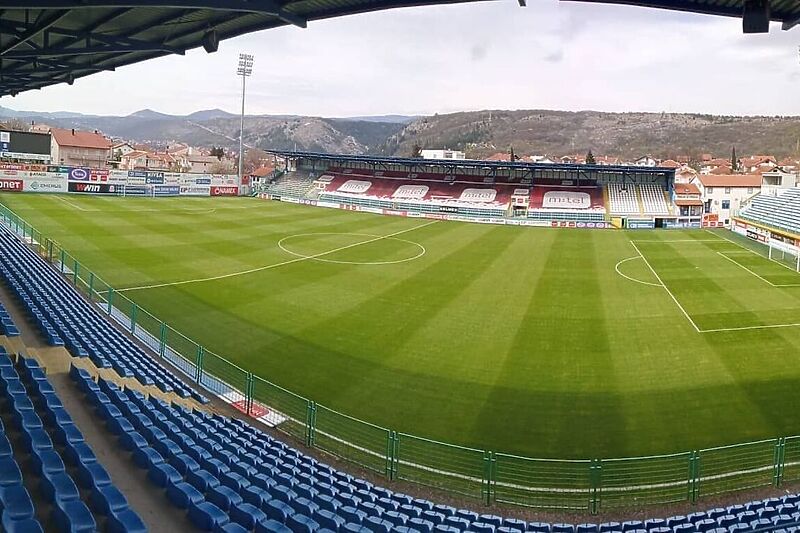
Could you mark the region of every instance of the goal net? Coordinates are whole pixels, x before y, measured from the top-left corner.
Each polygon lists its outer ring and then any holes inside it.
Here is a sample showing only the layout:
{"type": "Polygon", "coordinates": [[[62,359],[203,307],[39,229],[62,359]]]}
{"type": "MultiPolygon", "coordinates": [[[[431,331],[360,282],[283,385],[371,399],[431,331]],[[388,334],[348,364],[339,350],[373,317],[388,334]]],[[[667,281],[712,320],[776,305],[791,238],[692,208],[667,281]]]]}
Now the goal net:
{"type": "Polygon", "coordinates": [[[769,259],[778,263],[797,272],[800,272],[800,248],[777,240],[770,240],[769,245],[769,259]]]}

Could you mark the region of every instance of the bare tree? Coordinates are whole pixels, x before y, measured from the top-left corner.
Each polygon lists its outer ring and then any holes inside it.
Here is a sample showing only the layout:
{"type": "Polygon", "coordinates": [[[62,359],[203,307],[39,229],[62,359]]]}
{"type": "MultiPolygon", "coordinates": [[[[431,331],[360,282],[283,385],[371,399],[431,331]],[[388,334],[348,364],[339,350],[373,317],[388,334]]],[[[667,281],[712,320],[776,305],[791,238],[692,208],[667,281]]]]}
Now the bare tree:
{"type": "Polygon", "coordinates": [[[26,122],[18,118],[12,118],[5,123],[6,128],[13,131],[27,132],[30,131],[30,125],[26,122]]]}
{"type": "Polygon", "coordinates": [[[244,174],[250,174],[258,168],[261,167],[264,162],[268,160],[269,156],[266,151],[256,148],[250,148],[245,151],[243,166],[244,174]]]}

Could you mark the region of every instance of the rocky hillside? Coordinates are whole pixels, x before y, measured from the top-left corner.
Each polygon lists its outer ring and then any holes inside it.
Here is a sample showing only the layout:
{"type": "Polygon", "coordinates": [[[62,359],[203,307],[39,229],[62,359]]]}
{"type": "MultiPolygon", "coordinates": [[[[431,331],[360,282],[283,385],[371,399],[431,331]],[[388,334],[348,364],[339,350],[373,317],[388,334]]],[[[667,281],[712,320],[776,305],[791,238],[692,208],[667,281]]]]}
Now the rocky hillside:
{"type": "Polygon", "coordinates": [[[739,154],[768,153],[779,157],[800,155],[800,117],[743,117],[666,113],[605,113],[588,111],[570,112],[539,110],[500,111],[458,113],[421,118],[409,124],[387,140],[378,150],[388,155],[410,155],[415,144],[423,148],[445,147],[465,150],[469,157],[483,157],[513,147],[517,154],[584,154],[590,149],[596,154],[605,154],[633,158],[646,154],[661,158],[704,153],[729,154],[734,144],[739,154]]]}

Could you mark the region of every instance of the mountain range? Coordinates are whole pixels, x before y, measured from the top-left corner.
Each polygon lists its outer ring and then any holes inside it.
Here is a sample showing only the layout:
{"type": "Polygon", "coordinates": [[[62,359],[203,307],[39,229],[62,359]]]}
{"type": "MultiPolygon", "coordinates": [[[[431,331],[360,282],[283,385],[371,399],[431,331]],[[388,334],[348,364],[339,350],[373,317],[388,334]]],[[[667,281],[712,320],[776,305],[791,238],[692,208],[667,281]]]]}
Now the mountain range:
{"type": "MultiPolygon", "coordinates": [[[[779,157],[800,157],[800,116],[727,116],[679,113],[614,113],[590,111],[516,110],[486,110],[427,116],[385,115],[334,118],[288,115],[247,115],[245,122],[244,141],[246,145],[265,149],[293,149],[336,153],[410,156],[417,148],[447,148],[465,150],[468,157],[482,157],[512,149],[518,154],[584,154],[590,150],[597,155],[613,155],[629,159],[648,154],[661,158],[712,153],[725,158],[735,145],[738,154],[770,154],[779,157]]],[[[0,118],[42,123],[57,127],[99,130],[112,137],[159,145],[182,142],[197,146],[238,147],[240,116],[220,109],[201,110],[187,115],[173,115],[146,109],[124,116],[106,116],[64,112],[47,113],[13,110],[0,106],[0,118]]]]}

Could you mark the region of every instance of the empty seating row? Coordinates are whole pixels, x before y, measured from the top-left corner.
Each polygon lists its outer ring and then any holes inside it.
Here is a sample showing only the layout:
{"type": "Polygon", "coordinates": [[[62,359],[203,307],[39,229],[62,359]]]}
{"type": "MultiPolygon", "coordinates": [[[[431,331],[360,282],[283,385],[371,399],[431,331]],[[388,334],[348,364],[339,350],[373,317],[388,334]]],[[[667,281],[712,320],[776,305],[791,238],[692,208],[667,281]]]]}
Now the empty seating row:
{"type": "Polygon", "coordinates": [[[185,384],[170,371],[147,355],[143,350],[104,319],[99,310],[84,299],[65,279],[33,251],[6,230],[0,230],[0,255],[4,260],[0,265],[0,276],[23,305],[51,345],[64,345],[75,357],[90,357],[95,365],[102,368],[112,367],[121,377],[133,377],[145,386],[154,385],[165,392],[174,392],[184,398],[192,397],[201,402],[208,402],[206,398],[185,384]]]}
{"type": "Polygon", "coordinates": [[[173,505],[186,510],[188,519],[200,529],[210,531],[276,531],[431,532],[564,533],[634,532],[671,533],[683,532],[788,531],[800,523],[800,496],[795,495],[684,516],[617,523],[571,525],[530,522],[451,507],[392,491],[346,474],[305,455],[240,421],[174,406],[131,390],[123,390],[101,379],[96,382],[84,371],[73,367],[71,374],[110,431],[118,435],[120,447],[128,452],[136,465],[147,470],[149,479],[173,505]]]}
{"type": "Polygon", "coordinates": [[[31,532],[42,531],[42,527],[34,517],[34,503],[23,482],[22,473],[13,456],[25,457],[30,465],[42,499],[53,508],[47,529],[62,532],[93,532],[99,529],[98,524],[104,523],[108,533],[125,532],[145,532],[146,528],[136,513],[131,510],[125,498],[113,484],[108,474],[84,440],[83,436],[61,403],[46,375],[33,359],[19,357],[17,368],[7,354],[1,353],[0,358],[0,400],[4,405],[2,412],[7,414],[11,424],[8,429],[16,430],[18,446],[12,446],[5,430],[0,441],[0,500],[3,506],[3,530],[10,532],[31,532]],[[81,497],[81,490],[89,496],[81,497]]]}
{"type": "Polygon", "coordinates": [[[646,183],[637,185],[640,194],[645,215],[670,215],[669,206],[667,202],[664,188],[660,185],[655,183],[646,183]]]}
{"type": "Polygon", "coordinates": [[[13,336],[18,336],[20,333],[18,329],[12,319],[6,308],[0,302],[0,334],[10,337],[13,336]]]}
{"type": "Polygon", "coordinates": [[[778,195],[762,194],[754,197],[739,213],[741,217],[754,222],[800,234],[800,188],[793,188],[782,191],[778,195]]]}
{"type": "Polygon", "coordinates": [[[609,183],[607,187],[608,192],[609,204],[608,209],[611,214],[625,215],[626,214],[641,214],[641,210],[638,201],[635,185],[630,183],[626,184],[622,183],[609,183]]]}

